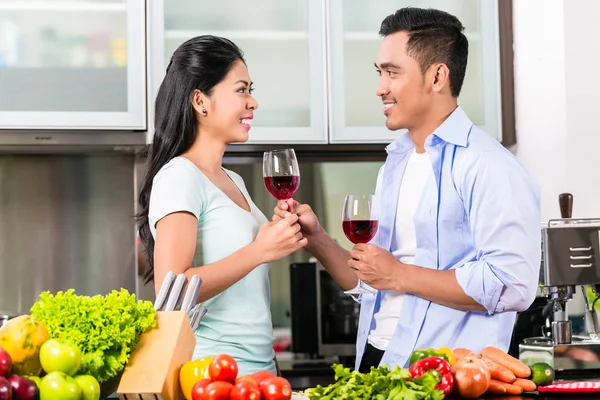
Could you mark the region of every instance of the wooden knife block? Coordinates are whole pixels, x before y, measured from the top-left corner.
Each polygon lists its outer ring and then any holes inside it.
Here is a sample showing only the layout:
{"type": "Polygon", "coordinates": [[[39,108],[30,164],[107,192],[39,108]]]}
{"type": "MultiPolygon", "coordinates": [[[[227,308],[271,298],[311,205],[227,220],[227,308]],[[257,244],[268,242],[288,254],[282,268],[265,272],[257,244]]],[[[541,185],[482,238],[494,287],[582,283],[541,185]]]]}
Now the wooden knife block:
{"type": "Polygon", "coordinates": [[[120,399],[125,400],[135,399],[140,400],[152,399],[171,400],[179,400],[183,398],[179,382],[179,373],[181,366],[192,358],[196,342],[187,313],[180,311],[160,311],[156,313],[157,326],[141,335],[139,342],[133,351],[125,368],[117,390],[120,399]]]}

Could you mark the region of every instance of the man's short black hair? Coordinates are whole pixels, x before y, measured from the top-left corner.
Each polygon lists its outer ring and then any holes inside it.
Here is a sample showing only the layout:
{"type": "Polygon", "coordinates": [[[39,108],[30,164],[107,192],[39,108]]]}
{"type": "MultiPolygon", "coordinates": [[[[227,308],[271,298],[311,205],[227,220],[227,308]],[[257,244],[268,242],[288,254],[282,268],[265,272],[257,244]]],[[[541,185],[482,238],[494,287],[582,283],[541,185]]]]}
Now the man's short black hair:
{"type": "Polygon", "coordinates": [[[458,97],[460,93],[464,79],[468,56],[468,41],[463,32],[464,27],[458,18],[442,10],[407,7],[399,10],[385,18],[382,22],[379,34],[385,36],[403,31],[408,32],[407,54],[417,60],[423,73],[434,63],[445,63],[449,70],[450,87],[452,96],[458,97]]]}

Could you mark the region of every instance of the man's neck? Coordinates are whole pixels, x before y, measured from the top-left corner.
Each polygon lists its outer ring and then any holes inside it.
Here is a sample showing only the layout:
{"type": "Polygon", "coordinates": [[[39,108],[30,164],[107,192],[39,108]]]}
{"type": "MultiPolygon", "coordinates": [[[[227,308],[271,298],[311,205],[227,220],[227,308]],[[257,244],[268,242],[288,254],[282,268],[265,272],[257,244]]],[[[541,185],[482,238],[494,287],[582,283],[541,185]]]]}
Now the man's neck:
{"type": "Polygon", "coordinates": [[[409,135],[415,146],[416,153],[422,153],[426,151],[424,145],[427,138],[453,113],[458,106],[456,100],[455,100],[442,107],[437,108],[439,109],[434,109],[425,117],[420,125],[409,130],[409,135]]]}

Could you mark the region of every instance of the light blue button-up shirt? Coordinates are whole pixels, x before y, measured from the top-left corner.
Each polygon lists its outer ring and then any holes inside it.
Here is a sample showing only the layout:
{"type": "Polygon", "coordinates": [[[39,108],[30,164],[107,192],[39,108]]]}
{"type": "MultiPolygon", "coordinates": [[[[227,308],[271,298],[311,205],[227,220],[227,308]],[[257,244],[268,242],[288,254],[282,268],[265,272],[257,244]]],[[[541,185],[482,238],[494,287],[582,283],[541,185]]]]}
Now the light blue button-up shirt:
{"type": "MultiPolygon", "coordinates": [[[[466,294],[485,307],[487,312],[464,311],[447,307],[406,293],[396,329],[380,363],[407,367],[411,352],[417,348],[464,347],[477,352],[489,344],[508,351],[517,311],[526,310],[534,300],[538,282],[541,257],[541,220],[539,188],[513,155],[498,142],[473,124],[459,106],[426,140],[425,149],[431,160],[435,178],[427,183],[414,216],[417,249],[414,263],[420,267],[443,270],[455,269],[457,281],[466,294]]],[[[407,132],[386,148],[388,156],[379,173],[376,194],[380,207],[378,233],[371,243],[394,252],[392,241],[399,190],[407,162],[415,147],[407,132]]],[[[361,307],[357,343],[356,369],[359,368],[369,333],[375,326],[374,315],[379,308],[384,291],[373,294],[364,294],[360,296],[361,307]]]]}

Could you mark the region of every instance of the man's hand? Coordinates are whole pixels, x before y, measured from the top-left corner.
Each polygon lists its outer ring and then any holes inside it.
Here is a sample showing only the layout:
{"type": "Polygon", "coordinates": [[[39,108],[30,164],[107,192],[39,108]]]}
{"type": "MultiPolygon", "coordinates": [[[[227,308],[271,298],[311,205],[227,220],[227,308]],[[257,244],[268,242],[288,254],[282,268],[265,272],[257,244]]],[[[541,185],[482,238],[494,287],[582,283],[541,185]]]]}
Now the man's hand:
{"type": "Polygon", "coordinates": [[[401,272],[404,265],[389,252],[381,248],[371,244],[356,244],[350,254],[351,258],[348,261],[349,267],[353,269],[360,280],[372,287],[379,290],[398,290],[398,283],[396,278],[401,272]]]}
{"type": "Polygon", "coordinates": [[[309,204],[302,204],[292,199],[286,201],[282,200],[279,201],[274,209],[274,213],[272,219],[274,221],[278,221],[288,216],[293,213],[298,215],[298,222],[301,227],[301,231],[303,235],[308,241],[308,248],[310,251],[312,238],[319,233],[323,233],[323,229],[309,204]]]}

